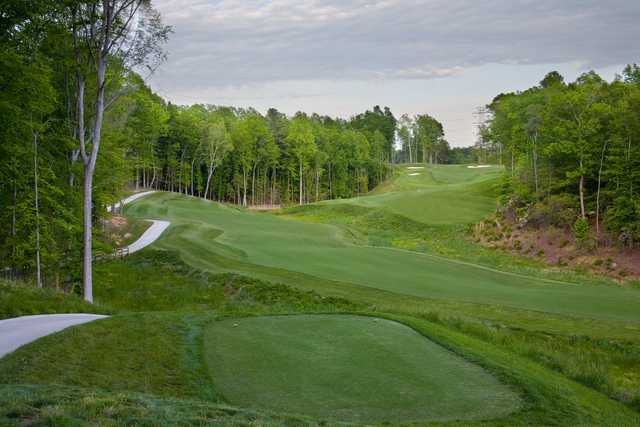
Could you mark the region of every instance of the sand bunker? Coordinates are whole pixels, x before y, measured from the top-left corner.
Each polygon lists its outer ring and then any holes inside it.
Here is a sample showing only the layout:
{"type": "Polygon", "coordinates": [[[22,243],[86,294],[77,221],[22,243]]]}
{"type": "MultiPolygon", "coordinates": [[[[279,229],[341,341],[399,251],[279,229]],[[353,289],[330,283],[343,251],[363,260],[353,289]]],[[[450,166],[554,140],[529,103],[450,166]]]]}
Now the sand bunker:
{"type": "Polygon", "coordinates": [[[409,176],[411,176],[422,175],[420,173],[410,173],[409,176]]]}
{"type": "Polygon", "coordinates": [[[466,166],[469,168],[487,168],[492,166],[490,165],[477,165],[473,166],[466,166]]]}
{"type": "Polygon", "coordinates": [[[409,170],[421,169],[425,169],[424,168],[423,166],[411,166],[406,168],[409,170]]]}

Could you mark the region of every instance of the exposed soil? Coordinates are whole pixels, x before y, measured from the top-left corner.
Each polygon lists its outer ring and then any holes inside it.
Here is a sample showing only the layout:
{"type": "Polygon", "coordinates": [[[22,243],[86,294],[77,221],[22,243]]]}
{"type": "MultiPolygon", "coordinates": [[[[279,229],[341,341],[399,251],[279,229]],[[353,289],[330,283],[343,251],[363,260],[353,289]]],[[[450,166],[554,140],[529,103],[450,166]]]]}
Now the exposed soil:
{"type": "Polygon", "coordinates": [[[130,220],[124,217],[116,215],[113,215],[112,217],[103,221],[103,234],[106,243],[115,248],[119,248],[128,245],[140,235],[144,230],[148,228],[150,224],[146,221],[134,220],[130,220]]]}
{"type": "Polygon", "coordinates": [[[251,210],[263,211],[276,210],[281,209],[282,206],[279,204],[267,204],[263,205],[252,205],[248,206],[248,209],[251,210]]]}
{"type": "Polygon", "coordinates": [[[583,270],[613,278],[622,283],[629,280],[640,280],[640,248],[628,249],[600,243],[597,247],[587,248],[579,248],[572,233],[568,230],[551,227],[537,229],[509,224],[502,224],[487,221],[476,225],[474,234],[477,241],[484,246],[503,249],[516,254],[530,257],[543,261],[551,266],[565,268],[573,270],[583,270]]]}

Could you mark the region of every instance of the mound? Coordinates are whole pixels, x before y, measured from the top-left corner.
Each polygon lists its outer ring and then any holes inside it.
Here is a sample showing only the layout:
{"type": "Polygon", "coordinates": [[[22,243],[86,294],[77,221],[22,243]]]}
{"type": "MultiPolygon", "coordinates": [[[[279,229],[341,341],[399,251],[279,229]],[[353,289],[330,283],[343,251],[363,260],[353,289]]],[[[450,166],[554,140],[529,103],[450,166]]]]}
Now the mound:
{"type": "Polygon", "coordinates": [[[402,324],[377,318],[341,315],[295,315],[231,319],[215,322],[205,334],[205,354],[215,388],[233,405],[302,414],[325,418],[364,422],[403,422],[433,420],[492,418],[505,415],[518,407],[519,399],[511,390],[481,368],[464,360],[402,324]]]}

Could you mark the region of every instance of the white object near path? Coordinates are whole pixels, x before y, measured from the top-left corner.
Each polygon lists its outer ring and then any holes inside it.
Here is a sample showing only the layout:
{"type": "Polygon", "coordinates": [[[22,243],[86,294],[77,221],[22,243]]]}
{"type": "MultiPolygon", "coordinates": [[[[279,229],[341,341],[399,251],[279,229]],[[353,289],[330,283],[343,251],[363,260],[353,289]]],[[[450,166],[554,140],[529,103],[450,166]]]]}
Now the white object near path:
{"type": "Polygon", "coordinates": [[[85,323],[104,318],[109,316],[91,314],[52,314],[48,315],[41,315],[25,316],[4,320],[0,320],[0,358],[22,346],[38,339],[44,336],[60,331],[69,327],[85,323]]]}

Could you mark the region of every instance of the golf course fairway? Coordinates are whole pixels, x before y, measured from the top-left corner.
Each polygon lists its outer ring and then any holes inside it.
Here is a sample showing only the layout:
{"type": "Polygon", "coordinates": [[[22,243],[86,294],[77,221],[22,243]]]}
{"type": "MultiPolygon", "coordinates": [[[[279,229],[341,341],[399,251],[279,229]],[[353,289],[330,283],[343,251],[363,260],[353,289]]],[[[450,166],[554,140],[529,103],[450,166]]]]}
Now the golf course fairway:
{"type": "Polygon", "coordinates": [[[361,197],[323,202],[334,204],[352,204],[377,208],[383,208],[412,220],[434,225],[477,223],[496,209],[496,196],[489,191],[503,171],[499,165],[480,169],[471,169],[464,165],[417,166],[413,169],[398,166],[394,179],[374,190],[373,194],[361,197]]]}
{"type": "Polygon", "coordinates": [[[484,370],[432,342],[410,328],[397,322],[372,317],[341,315],[291,315],[227,319],[214,322],[205,333],[205,355],[214,386],[230,404],[246,407],[296,413],[359,422],[399,422],[497,418],[518,409],[520,402],[516,394],[484,370]]]}
{"type": "Polygon", "coordinates": [[[421,253],[382,247],[361,246],[340,228],[330,225],[304,222],[264,213],[256,213],[201,199],[170,193],[160,193],[138,201],[127,208],[127,214],[134,217],[169,220],[173,224],[156,243],[156,247],[179,251],[183,260],[197,268],[213,272],[235,272],[261,278],[277,277],[278,281],[296,286],[299,273],[321,279],[364,286],[406,295],[434,299],[498,305],[572,316],[636,322],[640,320],[640,293],[633,289],[608,286],[583,285],[556,282],[498,271],[475,265],[421,253]],[[287,272],[297,273],[290,277],[287,272]]]}

